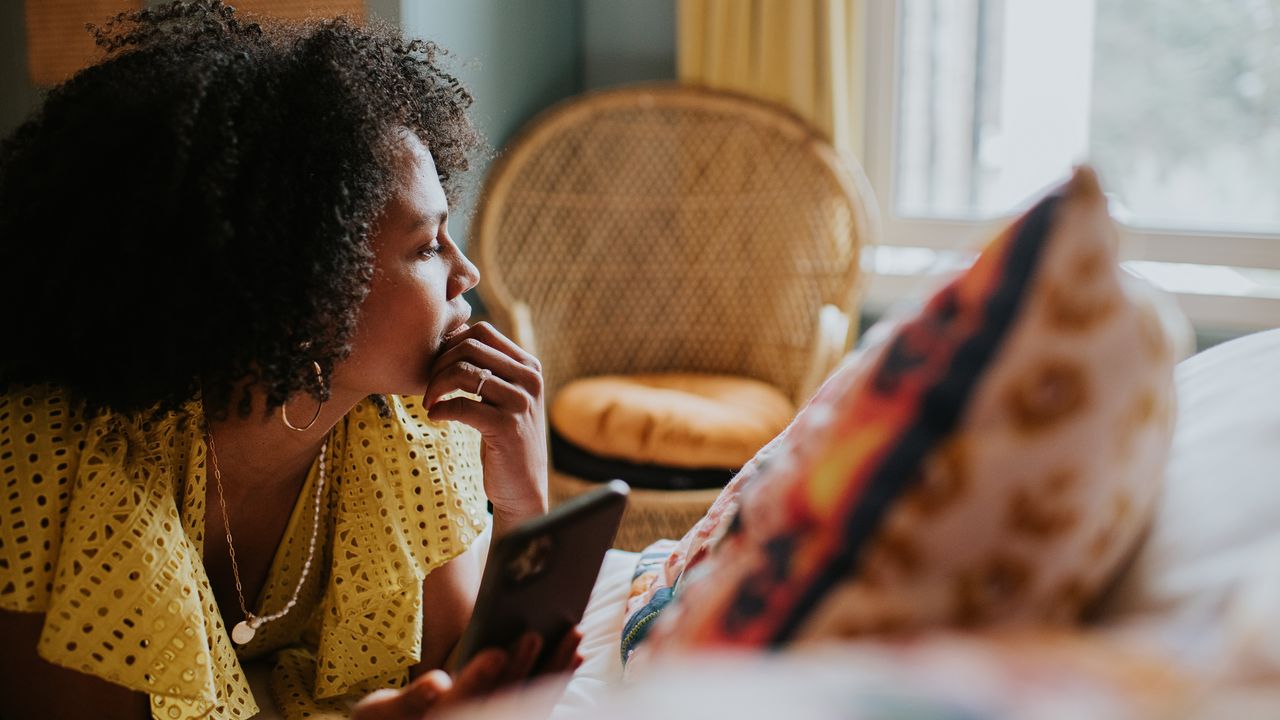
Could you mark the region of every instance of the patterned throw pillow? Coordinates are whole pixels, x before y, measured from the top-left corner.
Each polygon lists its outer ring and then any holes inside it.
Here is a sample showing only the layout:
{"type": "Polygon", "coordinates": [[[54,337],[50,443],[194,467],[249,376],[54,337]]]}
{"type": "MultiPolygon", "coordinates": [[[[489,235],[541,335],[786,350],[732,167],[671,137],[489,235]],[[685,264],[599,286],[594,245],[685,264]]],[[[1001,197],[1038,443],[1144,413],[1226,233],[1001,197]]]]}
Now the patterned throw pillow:
{"type": "Polygon", "coordinates": [[[1162,322],[1176,309],[1116,265],[1117,237],[1094,173],[1084,168],[995,239],[971,268],[933,295],[921,310],[839,368],[786,431],[741,472],[709,514],[678,544],[652,549],[634,584],[622,646],[626,658],[646,635],[647,652],[710,646],[776,646],[821,637],[885,633],[936,626],[978,627],[1072,622],[1122,564],[1150,516],[1168,450],[1173,418],[1172,351],[1162,322]]]}

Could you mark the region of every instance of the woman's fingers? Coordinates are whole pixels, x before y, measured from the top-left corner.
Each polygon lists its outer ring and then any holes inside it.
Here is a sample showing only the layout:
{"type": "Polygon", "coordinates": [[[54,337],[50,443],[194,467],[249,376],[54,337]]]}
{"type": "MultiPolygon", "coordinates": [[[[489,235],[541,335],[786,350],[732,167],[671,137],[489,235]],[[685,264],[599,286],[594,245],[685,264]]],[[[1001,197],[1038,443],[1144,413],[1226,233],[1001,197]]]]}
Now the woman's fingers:
{"type": "MultiPolygon", "coordinates": [[[[526,632],[508,652],[498,648],[490,648],[478,654],[453,678],[441,670],[433,670],[416,679],[403,689],[377,691],[364,698],[353,709],[351,720],[419,720],[432,710],[486,696],[503,687],[518,684],[529,678],[535,670],[543,649],[543,640],[536,632],[526,632]]],[[[545,671],[557,672],[575,667],[576,649],[581,639],[581,632],[575,627],[559,642],[545,671]]]]}
{"type": "Polygon", "coordinates": [[[543,671],[549,673],[553,673],[574,670],[581,662],[581,658],[577,655],[577,650],[583,637],[581,630],[575,626],[563,637],[548,661],[543,671]]]}
{"type": "Polygon", "coordinates": [[[511,661],[504,672],[500,682],[502,686],[520,683],[527,679],[534,670],[538,659],[541,654],[543,646],[542,638],[538,633],[530,631],[525,633],[517,640],[511,654],[511,661]]]}
{"type": "MultiPolygon", "coordinates": [[[[453,678],[441,670],[434,670],[419,677],[401,690],[382,690],[374,692],[356,704],[350,716],[352,720],[421,720],[431,712],[466,701],[480,699],[506,687],[521,684],[534,673],[556,673],[574,668],[582,661],[576,652],[582,633],[575,627],[558,644],[546,667],[537,668],[544,644],[540,635],[531,631],[522,635],[509,651],[491,648],[479,653],[453,678]]],[[[530,708],[531,717],[545,715],[530,708]]],[[[552,699],[557,694],[547,694],[552,699]]]]}
{"type": "Polygon", "coordinates": [[[510,659],[506,651],[496,648],[490,648],[479,653],[459,672],[453,682],[453,690],[442,698],[442,704],[450,704],[489,694],[497,688],[510,659]]]}
{"type": "Polygon", "coordinates": [[[514,342],[501,333],[488,322],[480,322],[473,326],[467,326],[452,335],[445,341],[443,354],[452,348],[468,339],[474,339],[501,352],[515,361],[540,373],[542,368],[536,357],[526,351],[514,342]]]}
{"type": "Polygon", "coordinates": [[[424,401],[431,419],[458,421],[476,428],[491,439],[501,434],[511,434],[512,422],[529,417],[538,422],[541,416],[540,405],[544,384],[536,361],[484,323],[460,332],[449,340],[444,351],[432,362],[431,378],[424,394],[424,401]],[[441,399],[460,390],[480,397],[480,404],[466,398],[441,399]],[[496,408],[503,412],[497,414],[486,411],[481,405],[496,408]],[[522,357],[518,359],[507,353],[519,351],[522,357]],[[493,343],[504,346],[500,348],[487,343],[493,343]]]}
{"type": "Polygon", "coordinates": [[[475,338],[467,338],[438,355],[434,360],[429,372],[432,379],[426,393],[426,400],[432,401],[449,392],[459,389],[474,393],[478,383],[478,373],[480,369],[488,369],[496,376],[533,394],[541,394],[542,378],[539,370],[524,364],[475,338]],[[457,367],[466,370],[473,367],[468,377],[456,372],[457,367]]]}
{"type": "Polygon", "coordinates": [[[440,670],[434,670],[417,678],[400,692],[399,707],[406,717],[418,717],[428,710],[436,705],[441,698],[447,696],[453,685],[452,679],[444,672],[440,670]]]}
{"type": "Polygon", "coordinates": [[[434,373],[461,360],[468,360],[479,365],[503,370],[503,374],[516,381],[538,377],[541,369],[533,364],[512,357],[501,349],[490,344],[483,338],[470,336],[465,333],[448,343],[442,351],[433,358],[431,370],[434,373]]]}
{"type": "Polygon", "coordinates": [[[486,367],[474,361],[464,360],[443,368],[432,376],[424,394],[424,398],[428,411],[432,411],[443,398],[459,390],[481,397],[481,402],[512,411],[523,411],[528,409],[533,401],[528,391],[509,380],[509,376],[503,369],[486,367]]]}
{"type": "Polygon", "coordinates": [[[428,418],[433,421],[455,421],[476,429],[486,438],[510,431],[510,415],[495,407],[465,398],[455,398],[437,403],[428,411],[428,418]]]}
{"type": "Polygon", "coordinates": [[[351,720],[397,720],[401,717],[395,709],[400,691],[388,689],[376,691],[364,697],[352,709],[351,720]]]}
{"type": "Polygon", "coordinates": [[[416,679],[407,686],[399,690],[379,690],[363,698],[352,710],[351,720],[420,720],[424,714],[441,703],[448,696],[454,684],[447,674],[439,670],[435,670],[416,679]]]}

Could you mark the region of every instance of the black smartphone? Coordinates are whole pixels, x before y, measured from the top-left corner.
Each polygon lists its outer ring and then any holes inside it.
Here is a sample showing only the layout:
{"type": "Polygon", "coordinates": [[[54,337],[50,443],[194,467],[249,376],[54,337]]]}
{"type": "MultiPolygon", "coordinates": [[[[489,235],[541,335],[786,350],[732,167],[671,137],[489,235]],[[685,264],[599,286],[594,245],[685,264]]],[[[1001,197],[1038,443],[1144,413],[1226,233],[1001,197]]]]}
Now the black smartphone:
{"type": "Polygon", "coordinates": [[[488,558],[471,620],[463,635],[454,669],[460,669],[482,650],[492,647],[507,649],[526,631],[536,631],[543,638],[543,650],[532,671],[535,676],[566,635],[581,620],[607,550],[612,546],[629,495],[629,486],[618,479],[557,506],[545,515],[521,524],[496,542],[488,558]]]}

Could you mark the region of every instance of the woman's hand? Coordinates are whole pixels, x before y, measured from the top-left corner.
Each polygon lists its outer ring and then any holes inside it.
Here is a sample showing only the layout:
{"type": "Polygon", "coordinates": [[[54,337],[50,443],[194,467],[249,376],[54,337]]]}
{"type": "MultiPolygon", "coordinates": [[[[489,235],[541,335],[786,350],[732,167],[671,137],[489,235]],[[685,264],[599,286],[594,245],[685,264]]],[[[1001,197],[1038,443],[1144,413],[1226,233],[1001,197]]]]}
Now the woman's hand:
{"type": "MultiPolygon", "coordinates": [[[[502,689],[519,684],[528,679],[542,651],[542,640],[538,634],[531,632],[521,637],[510,653],[496,647],[478,653],[454,679],[442,670],[433,670],[413,680],[401,690],[379,690],[367,696],[352,709],[351,720],[421,720],[465,701],[482,698],[502,689]]],[[[582,661],[576,650],[583,635],[576,628],[566,635],[540,674],[566,673],[578,667],[582,661]]],[[[528,717],[538,717],[550,712],[549,708],[531,709],[528,717]]]]}
{"type": "Polygon", "coordinates": [[[413,680],[401,690],[379,690],[367,696],[352,709],[351,720],[418,720],[463,701],[488,695],[499,687],[499,680],[509,665],[507,653],[498,649],[491,649],[477,655],[459,674],[456,681],[441,669],[433,670],[413,680]]]}
{"type": "Polygon", "coordinates": [[[473,326],[464,326],[447,339],[431,368],[431,380],[424,397],[431,420],[456,420],[477,429],[484,439],[484,484],[489,500],[494,506],[495,522],[512,523],[546,512],[547,506],[547,453],[543,406],[543,380],[539,361],[486,322],[473,326]],[[441,401],[442,397],[458,390],[474,394],[479,388],[480,402],[460,397],[441,401]]]}

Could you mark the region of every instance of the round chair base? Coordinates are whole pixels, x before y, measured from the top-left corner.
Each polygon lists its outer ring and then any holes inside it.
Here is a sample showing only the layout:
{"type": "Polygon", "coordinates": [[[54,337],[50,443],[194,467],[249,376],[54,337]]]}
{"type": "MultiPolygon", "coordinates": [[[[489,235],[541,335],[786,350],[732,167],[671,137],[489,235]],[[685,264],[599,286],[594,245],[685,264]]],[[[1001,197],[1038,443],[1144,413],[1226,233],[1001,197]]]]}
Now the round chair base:
{"type": "MultiPolygon", "coordinates": [[[[702,518],[720,494],[721,489],[689,490],[660,490],[632,489],[614,545],[619,550],[640,551],[655,541],[663,538],[680,539],[698,521],[702,518]]],[[[560,473],[553,469],[549,474],[549,502],[553,506],[582,493],[597,488],[601,484],[560,473]]]]}

